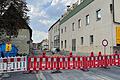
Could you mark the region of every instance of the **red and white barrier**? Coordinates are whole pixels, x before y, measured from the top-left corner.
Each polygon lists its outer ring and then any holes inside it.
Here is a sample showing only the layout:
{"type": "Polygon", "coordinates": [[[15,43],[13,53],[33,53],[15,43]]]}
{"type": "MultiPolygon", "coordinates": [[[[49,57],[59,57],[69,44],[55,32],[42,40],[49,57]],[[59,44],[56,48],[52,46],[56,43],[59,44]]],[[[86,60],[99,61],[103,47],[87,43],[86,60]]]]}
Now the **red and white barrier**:
{"type": "Polygon", "coordinates": [[[28,57],[12,57],[4,58],[0,58],[0,73],[10,72],[23,71],[31,71],[48,70],[66,70],[81,69],[86,70],[92,68],[108,67],[113,66],[120,66],[120,54],[105,55],[101,55],[101,54],[100,52],[98,56],[94,56],[94,55],[92,52],[90,56],[73,56],[71,52],[70,55],[66,56],[46,56],[45,53],[41,56],[30,57],[26,58],[28,57]]]}
{"type": "Polygon", "coordinates": [[[94,56],[94,55],[92,52],[90,56],[73,56],[70,52],[70,55],[66,56],[47,56],[44,54],[43,56],[35,57],[29,57],[28,60],[28,70],[64,70],[68,69],[66,70],[81,69],[86,70],[92,68],[98,68],[105,67],[116,66],[120,66],[120,54],[106,55],[101,55],[101,54],[100,52],[98,56],[94,56]]]}
{"type": "Polygon", "coordinates": [[[0,58],[0,73],[8,72],[12,72],[23,71],[27,71],[27,57],[10,57],[6,58],[0,58]]]}

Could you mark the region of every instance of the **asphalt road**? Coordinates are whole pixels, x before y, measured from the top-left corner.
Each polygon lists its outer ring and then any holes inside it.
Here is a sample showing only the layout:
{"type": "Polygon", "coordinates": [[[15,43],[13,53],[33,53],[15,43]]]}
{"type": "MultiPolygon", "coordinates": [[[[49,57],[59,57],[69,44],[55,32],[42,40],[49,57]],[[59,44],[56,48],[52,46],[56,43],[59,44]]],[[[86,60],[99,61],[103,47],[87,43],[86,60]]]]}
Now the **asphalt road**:
{"type": "Polygon", "coordinates": [[[45,80],[120,80],[120,67],[113,67],[109,69],[100,68],[92,69],[88,70],[90,71],[84,72],[80,70],[61,70],[62,73],[51,73],[51,71],[41,71],[43,72],[39,71],[38,75],[37,73],[35,74],[36,73],[23,74],[22,72],[10,73],[9,72],[10,76],[9,78],[0,78],[0,80],[42,80],[40,79],[45,80]]]}
{"type": "MultiPolygon", "coordinates": [[[[51,71],[48,71],[40,72],[38,76],[39,80],[41,77],[42,79],[43,80],[120,80],[120,67],[111,67],[110,69],[98,68],[94,69],[90,69],[88,72],[84,72],[80,70],[62,70],[62,73],[52,74],[51,75],[51,71]],[[42,77],[41,76],[42,73],[42,77]]],[[[47,55],[51,55],[49,52],[47,55]]]]}
{"type": "Polygon", "coordinates": [[[87,72],[84,72],[80,70],[61,70],[62,73],[51,73],[51,71],[39,71],[38,75],[37,73],[35,74],[36,73],[23,74],[22,72],[10,73],[9,72],[10,76],[9,78],[1,78],[0,76],[0,80],[42,80],[40,79],[45,80],[120,80],[120,67],[111,67],[110,69],[100,68],[91,69],[87,72]]]}
{"type": "Polygon", "coordinates": [[[1,80],[38,80],[36,76],[36,74],[32,73],[34,74],[23,74],[23,72],[16,72],[14,73],[9,73],[10,77],[6,78],[1,78],[1,80]]]}
{"type": "Polygon", "coordinates": [[[43,80],[120,80],[120,67],[113,67],[109,69],[100,68],[98,69],[91,69],[87,72],[84,72],[80,70],[67,70],[61,72],[63,73],[57,73],[55,74],[51,73],[51,71],[42,72],[45,77],[45,79],[43,80]]]}

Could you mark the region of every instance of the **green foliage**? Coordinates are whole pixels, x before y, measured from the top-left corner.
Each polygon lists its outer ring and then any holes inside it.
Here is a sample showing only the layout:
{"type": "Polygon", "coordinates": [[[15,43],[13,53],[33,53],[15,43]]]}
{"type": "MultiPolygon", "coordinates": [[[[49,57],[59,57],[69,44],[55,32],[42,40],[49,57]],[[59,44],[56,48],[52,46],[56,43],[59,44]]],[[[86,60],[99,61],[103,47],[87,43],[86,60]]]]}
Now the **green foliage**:
{"type": "Polygon", "coordinates": [[[26,4],[25,0],[0,0],[0,29],[4,29],[5,31],[4,33],[0,33],[0,40],[0,41],[6,38],[4,38],[6,35],[8,36],[13,37],[17,37],[18,33],[18,29],[21,27],[26,25],[27,23],[28,25],[29,17],[28,15],[27,17],[27,12],[29,11],[26,5],[27,3],[26,4]],[[2,38],[1,37],[3,36],[5,36],[2,38]],[[5,35],[1,35],[4,34],[5,34],[5,35]]]}
{"type": "Polygon", "coordinates": [[[16,56],[28,56],[28,54],[24,53],[23,54],[19,54],[16,56]]]}
{"type": "Polygon", "coordinates": [[[12,3],[16,8],[22,17],[23,18],[26,20],[28,20],[29,19],[27,15],[28,10],[29,11],[26,5],[27,3],[26,4],[25,0],[0,0],[0,15],[5,14],[3,13],[7,10],[6,6],[7,7],[12,3]]]}

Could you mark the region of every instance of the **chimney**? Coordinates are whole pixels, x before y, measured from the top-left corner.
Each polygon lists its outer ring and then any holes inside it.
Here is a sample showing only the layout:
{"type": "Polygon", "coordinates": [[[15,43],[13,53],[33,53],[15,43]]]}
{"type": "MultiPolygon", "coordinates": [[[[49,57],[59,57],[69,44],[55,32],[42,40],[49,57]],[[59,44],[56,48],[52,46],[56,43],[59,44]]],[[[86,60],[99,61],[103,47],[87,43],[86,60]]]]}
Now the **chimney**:
{"type": "Polygon", "coordinates": [[[70,5],[67,5],[67,10],[68,12],[72,9],[70,9],[70,5]]]}
{"type": "Polygon", "coordinates": [[[70,8],[70,5],[67,5],[67,8],[70,8]]]}

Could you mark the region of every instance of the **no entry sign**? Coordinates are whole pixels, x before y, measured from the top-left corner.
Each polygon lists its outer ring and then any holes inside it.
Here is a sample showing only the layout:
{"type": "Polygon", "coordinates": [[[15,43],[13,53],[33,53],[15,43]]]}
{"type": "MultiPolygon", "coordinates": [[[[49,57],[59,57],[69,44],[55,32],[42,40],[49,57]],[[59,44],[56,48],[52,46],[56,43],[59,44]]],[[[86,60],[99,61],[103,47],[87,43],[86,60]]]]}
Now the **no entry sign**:
{"type": "Polygon", "coordinates": [[[102,41],[102,45],[105,47],[108,45],[108,41],[105,39],[102,41]]]}

